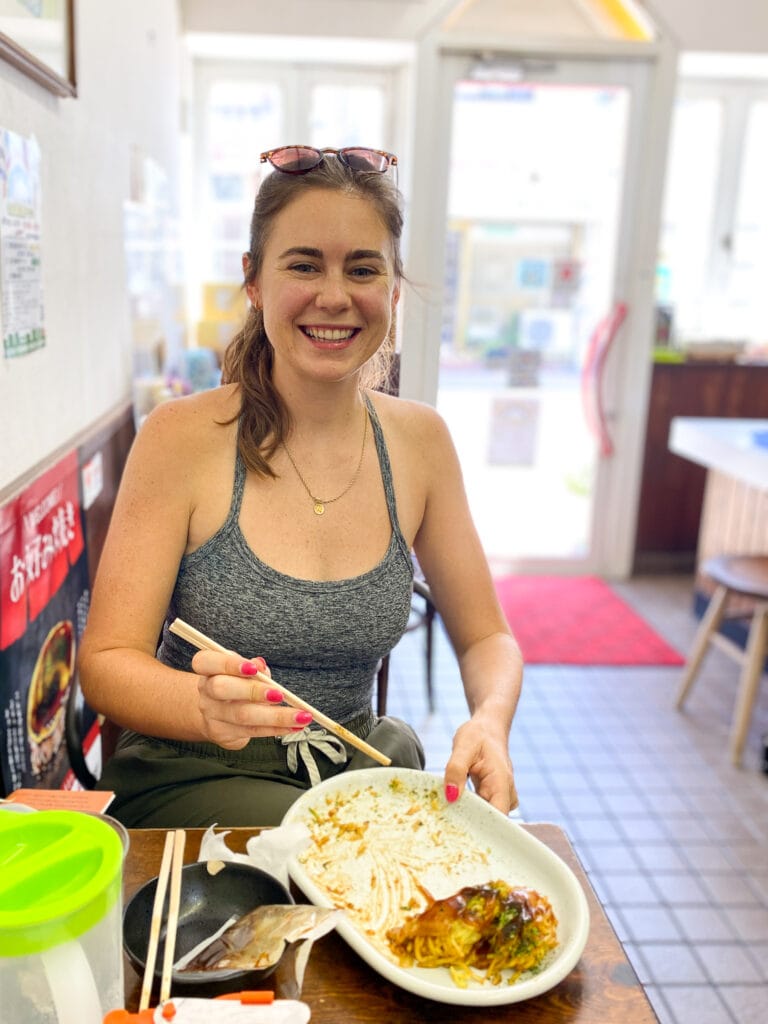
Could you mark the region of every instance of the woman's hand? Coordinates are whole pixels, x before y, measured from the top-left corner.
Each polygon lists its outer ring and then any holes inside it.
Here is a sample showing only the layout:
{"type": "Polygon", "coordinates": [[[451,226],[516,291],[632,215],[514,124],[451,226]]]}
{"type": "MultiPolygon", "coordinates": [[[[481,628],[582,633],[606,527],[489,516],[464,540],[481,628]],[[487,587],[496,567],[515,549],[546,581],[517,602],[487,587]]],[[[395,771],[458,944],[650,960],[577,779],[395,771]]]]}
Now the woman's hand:
{"type": "Polygon", "coordinates": [[[472,718],[461,726],[455,734],[452,753],[447,765],[444,777],[446,798],[450,803],[459,798],[464,789],[468,777],[472,780],[476,793],[506,815],[518,805],[518,798],[515,786],[513,770],[508,751],[508,741],[506,735],[500,735],[487,720],[483,722],[477,718],[472,718]]]}
{"type": "Polygon", "coordinates": [[[198,676],[198,703],[204,731],[209,741],[225,749],[240,750],[254,737],[279,736],[303,728],[312,721],[311,713],[284,705],[282,693],[278,685],[271,686],[256,676],[270,674],[264,659],[259,657],[247,660],[234,653],[225,654],[209,651],[197,652],[192,661],[192,669],[198,676]]]}

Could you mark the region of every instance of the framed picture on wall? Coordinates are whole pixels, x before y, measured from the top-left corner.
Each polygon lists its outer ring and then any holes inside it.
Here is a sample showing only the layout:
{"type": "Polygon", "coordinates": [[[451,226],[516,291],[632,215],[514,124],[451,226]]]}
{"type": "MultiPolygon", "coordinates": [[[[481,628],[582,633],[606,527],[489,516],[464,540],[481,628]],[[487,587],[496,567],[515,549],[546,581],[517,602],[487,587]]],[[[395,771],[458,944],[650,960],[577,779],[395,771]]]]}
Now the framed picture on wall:
{"type": "Polygon", "coordinates": [[[63,97],[76,95],[75,47],[74,42],[74,13],[75,0],[0,0],[0,57],[55,94],[63,97]]]}

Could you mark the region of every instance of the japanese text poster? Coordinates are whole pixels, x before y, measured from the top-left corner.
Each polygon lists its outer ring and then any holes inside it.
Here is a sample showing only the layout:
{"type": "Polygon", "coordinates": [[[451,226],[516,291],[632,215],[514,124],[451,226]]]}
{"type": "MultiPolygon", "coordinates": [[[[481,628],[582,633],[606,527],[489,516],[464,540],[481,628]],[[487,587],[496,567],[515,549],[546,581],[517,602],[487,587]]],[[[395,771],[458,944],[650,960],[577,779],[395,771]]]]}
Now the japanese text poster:
{"type": "Polygon", "coordinates": [[[0,777],[6,793],[22,786],[52,789],[74,785],[65,743],[65,712],[74,673],[77,646],[85,626],[90,593],[83,519],[79,501],[77,452],[73,452],[0,509],[0,777]]]}
{"type": "Polygon", "coordinates": [[[45,342],[41,267],[40,150],[35,138],[26,138],[7,130],[0,129],[0,325],[2,331],[4,356],[9,357],[21,356],[44,346],[45,342]]]}

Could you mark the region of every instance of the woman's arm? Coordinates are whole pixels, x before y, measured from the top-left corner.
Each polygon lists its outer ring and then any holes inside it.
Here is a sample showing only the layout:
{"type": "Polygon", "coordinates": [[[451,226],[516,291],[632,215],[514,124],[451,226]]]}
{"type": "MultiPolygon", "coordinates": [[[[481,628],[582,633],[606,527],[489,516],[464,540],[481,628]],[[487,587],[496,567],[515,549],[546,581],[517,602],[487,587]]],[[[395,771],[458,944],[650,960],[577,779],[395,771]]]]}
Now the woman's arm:
{"type": "Polygon", "coordinates": [[[125,466],[95,582],[87,624],[79,654],[79,668],[84,695],[89,704],[121,726],[169,738],[202,739],[202,728],[198,712],[194,677],[160,664],[155,657],[159,635],[186,543],[191,509],[191,491],[182,426],[188,418],[180,403],[171,402],[158,407],[139,429],[125,466]]]}
{"type": "MultiPolygon", "coordinates": [[[[190,525],[198,497],[211,482],[212,465],[206,441],[210,412],[204,403],[183,399],[160,405],[140,428],[126,464],[99,567],[78,662],[84,696],[91,706],[119,725],[155,736],[191,741],[212,741],[233,749],[244,746],[252,736],[281,734],[295,725],[290,709],[275,708],[265,695],[269,688],[252,680],[254,665],[235,654],[223,655],[199,652],[192,663],[198,674],[166,667],[155,658],[158,639],[190,533],[190,525]]],[[[232,462],[235,450],[221,441],[218,462],[229,448],[232,462]]]]}
{"type": "Polygon", "coordinates": [[[491,573],[470,513],[456,452],[445,424],[436,413],[425,411],[421,419],[421,470],[426,487],[423,514],[414,542],[414,548],[457,657],[471,718],[458,729],[445,774],[447,798],[458,798],[469,776],[479,794],[505,813],[518,804],[508,750],[509,734],[522,687],[523,660],[495,593],[491,573]]]}

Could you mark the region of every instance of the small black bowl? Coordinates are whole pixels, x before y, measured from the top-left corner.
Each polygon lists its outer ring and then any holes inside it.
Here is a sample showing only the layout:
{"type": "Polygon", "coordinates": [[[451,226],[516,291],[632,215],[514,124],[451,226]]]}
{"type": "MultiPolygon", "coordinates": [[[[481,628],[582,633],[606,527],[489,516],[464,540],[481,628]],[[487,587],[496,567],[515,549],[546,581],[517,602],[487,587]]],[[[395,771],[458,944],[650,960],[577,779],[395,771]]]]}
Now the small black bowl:
{"type": "MultiPolygon", "coordinates": [[[[228,861],[216,874],[210,873],[206,861],[183,866],[178,924],[174,959],[174,963],[216,931],[233,916],[239,918],[262,905],[293,904],[293,899],[285,887],[271,875],[253,866],[228,861]]],[[[140,975],[144,973],[157,878],[143,886],[128,902],[123,915],[123,947],[130,961],[140,975]]],[[[255,970],[173,971],[172,978],[174,989],[207,987],[217,994],[256,986],[275,970],[275,966],[255,970]]],[[[161,978],[166,934],[165,919],[161,930],[155,968],[155,979],[161,978]]]]}

